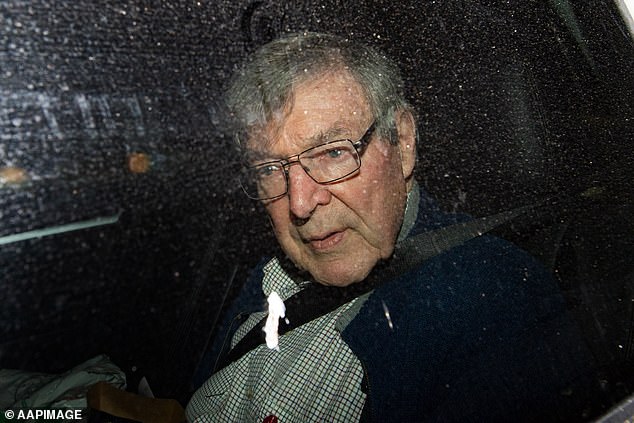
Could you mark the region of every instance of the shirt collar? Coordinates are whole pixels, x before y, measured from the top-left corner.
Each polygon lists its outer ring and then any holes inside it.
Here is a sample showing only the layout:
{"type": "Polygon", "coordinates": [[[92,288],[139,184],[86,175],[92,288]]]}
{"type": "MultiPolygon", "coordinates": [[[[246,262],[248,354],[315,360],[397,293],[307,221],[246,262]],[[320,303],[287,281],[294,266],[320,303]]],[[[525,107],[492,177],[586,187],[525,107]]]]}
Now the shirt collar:
{"type": "Polygon", "coordinates": [[[403,221],[397,240],[397,242],[401,242],[408,236],[415,224],[417,219],[420,199],[420,191],[416,180],[413,180],[412,186],[407,196],[406,208],[405,209],[403,221]]]}
{"type": "Polygon", "coordinates": [[[287,273],[280,263],[278,258],[274,257],[263,267],[264,276],[262,282],[262,288],[264,295],[268,297],[273,291],[277,292],[280,297],[284,300],[301,290],[302,285],[308,281],[298,283],[287,273]]]}

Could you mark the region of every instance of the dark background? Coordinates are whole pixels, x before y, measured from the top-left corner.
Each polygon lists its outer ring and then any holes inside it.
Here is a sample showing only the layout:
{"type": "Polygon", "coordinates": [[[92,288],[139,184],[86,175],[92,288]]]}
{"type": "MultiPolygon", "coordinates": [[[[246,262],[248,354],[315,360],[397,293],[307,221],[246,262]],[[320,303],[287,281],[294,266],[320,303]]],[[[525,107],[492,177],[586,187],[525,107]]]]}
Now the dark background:
{"type": "Polygon", "coordinates": [[[570,306],[604,369],[606,388],[615,402],[631,391],[634,266],[634,224],[632,131],[634,82],[633,40],[613,2],[521,1],[365,1],[305,0],[288,4],[284,1],[27,1],[11,0],[0,3],[0,237],[100,217],[119,215],[117,224],[0,245],[0,367],[58,373],[102,352],[127,372],[131,381],[145,374],[156,395],[185,401],[225,298],[232,298],[252,265],[275,246],[258,206],[244,198],[232,176],[236,166],[230,136],[223,126],[222,95],[229,77],[248,53],[279,34],[309,29],[337,33],[377,46],[399,63],[420,123],[418,179],[446,209],[484,215],[548,199],[544,207],[499,232],[538,255],[557,275],[570,306]],[[149,160],[147,169],[131,171],[130,156],[140,152],[149,160]],[[6,174],[18,167],[25,177],[10,181],[6,174]]]}

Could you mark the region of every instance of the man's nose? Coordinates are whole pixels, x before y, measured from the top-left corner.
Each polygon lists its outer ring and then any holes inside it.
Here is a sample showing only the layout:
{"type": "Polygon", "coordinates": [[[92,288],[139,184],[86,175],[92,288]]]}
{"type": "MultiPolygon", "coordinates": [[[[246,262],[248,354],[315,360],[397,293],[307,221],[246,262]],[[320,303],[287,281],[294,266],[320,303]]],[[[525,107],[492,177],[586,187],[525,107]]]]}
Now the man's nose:
{"type": "Polygon", "coordinates": [[[297,163],[288,167],[288,195],[291,214],[300,219],[308,219],[319,205],[327,205],[330,201],[331,195],[327,187],[314,181],[300,164],[297,163]]]}

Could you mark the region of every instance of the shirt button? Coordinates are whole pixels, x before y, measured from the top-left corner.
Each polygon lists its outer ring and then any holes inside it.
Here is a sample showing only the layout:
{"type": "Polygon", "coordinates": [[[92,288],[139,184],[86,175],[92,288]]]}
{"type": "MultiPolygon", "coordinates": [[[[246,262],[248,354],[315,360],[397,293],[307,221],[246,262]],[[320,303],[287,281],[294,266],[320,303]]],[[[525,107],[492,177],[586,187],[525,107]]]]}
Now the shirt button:
{"type": "Polygon", "coordinates": [[[268,415],[263,421],[263,423],[278,423],[278,418],[274,415],[268,415]]]}

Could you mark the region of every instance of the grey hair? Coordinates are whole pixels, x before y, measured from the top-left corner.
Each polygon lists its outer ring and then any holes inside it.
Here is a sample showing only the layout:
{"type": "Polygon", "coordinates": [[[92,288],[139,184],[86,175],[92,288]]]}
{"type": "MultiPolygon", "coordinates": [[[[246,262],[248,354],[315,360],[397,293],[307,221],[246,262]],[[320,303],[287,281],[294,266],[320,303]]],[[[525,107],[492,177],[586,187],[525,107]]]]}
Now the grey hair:
{"type": "Polygon", "coordinates": [[[362,88],[376,122],[376,128],[382,138],[388,138],[392,143],[396,143],[394,113],[401,108],[412,111],[403,94],[403,83],[398,67],[383,54],[372,48],[346,38],[327,34],[307,32],[282,37],[263,46],[252,55],[242,70],[235,74],[228,91],[226,100],[238,142],[250,129],[263,126],[281,112],[292,100],[294,86],[307,80],[332,71],[344,70],[349,72],[362,88]]]}

